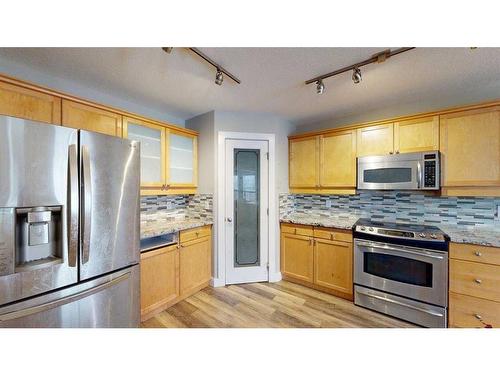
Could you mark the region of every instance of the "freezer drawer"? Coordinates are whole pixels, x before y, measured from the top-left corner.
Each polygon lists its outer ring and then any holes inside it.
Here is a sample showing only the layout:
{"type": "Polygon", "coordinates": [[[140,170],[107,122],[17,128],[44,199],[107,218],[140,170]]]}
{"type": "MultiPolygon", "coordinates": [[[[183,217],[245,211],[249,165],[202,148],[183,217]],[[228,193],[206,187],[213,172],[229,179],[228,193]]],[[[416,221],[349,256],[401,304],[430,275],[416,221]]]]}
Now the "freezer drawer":
{"type": "Polygon", "coordinates": [[[70,287],[45,295],[14,304],[0,309],[0,327],[4,328],[127,328],[138,327],[140,319],[139,264],[100,278],[70,287]]]}

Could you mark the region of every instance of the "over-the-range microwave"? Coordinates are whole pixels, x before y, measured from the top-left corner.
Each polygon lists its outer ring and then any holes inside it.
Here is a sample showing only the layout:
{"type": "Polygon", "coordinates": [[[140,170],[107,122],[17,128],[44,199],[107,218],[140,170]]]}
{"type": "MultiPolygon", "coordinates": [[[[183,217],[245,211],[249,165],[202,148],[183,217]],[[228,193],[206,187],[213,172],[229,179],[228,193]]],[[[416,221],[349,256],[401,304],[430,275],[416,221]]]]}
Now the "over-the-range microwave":
{"type": "Polygon", "coordinates": [[[438,190],[440,187],[440,158],[439,151],[431,151],[429,152],[422,152],[376,156],[359,157],[357,161],[357,189],[380,190],[438,190]]]}

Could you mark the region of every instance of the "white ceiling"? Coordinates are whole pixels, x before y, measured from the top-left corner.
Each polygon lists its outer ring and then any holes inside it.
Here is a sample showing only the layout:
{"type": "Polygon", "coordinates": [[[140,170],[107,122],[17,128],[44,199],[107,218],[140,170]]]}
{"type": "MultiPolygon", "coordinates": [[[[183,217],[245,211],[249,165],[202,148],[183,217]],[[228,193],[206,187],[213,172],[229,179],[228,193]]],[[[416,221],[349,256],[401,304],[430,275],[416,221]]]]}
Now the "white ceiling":
{"type": "Polygon", "coordinates": [[[324,95],[316,95],[314,84],[306,86],[303,81],[365,59],[386,47],[374,48],[205,48],[201,50],[242,80],[239,86],[226,77],[222,86],[214,85],[215,69],[186,49],[176,48],[168,55],[159,48],[0,48],[0,56],[35,68],[45,73],[86,85],[168,113],[179,118],[186,119],[211,110],[269,113],[282,117],[298,125],[334,118],[342,118],[378,108],[417,102],[432,109],[439,103],[463,104],[464,100],[500,99],[500,48],[419,48],[393,57],[382,64],[373,64],[362,68],[363,82],[357,85],[352,84],[350,72],[325,80],[326,89],[324,95]]]}

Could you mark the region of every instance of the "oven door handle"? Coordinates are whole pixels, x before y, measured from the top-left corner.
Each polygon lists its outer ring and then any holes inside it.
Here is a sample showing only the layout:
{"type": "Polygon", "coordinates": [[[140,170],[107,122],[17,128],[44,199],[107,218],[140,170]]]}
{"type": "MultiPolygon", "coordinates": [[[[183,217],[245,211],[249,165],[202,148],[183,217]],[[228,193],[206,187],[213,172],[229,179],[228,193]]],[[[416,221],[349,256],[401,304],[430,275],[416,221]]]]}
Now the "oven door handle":
{"type": "Polygon", "coordinates": [[[443,314],[430,310],[422,308],[405,303],[394,300],[393,299],[364,292],[358,290],[355,292],[369,297],[387,302],[405,307],[435,316],[439,317],[443,317],[443,314]]]}
{"type": "Polygon", "coordinates": [[[372,244],[374,243],[364,242],[358,242],[358,248],[363,252],[367,252],[362,248],[365,247],[375,249],[386,250],[383,254],[392,255],[389,251],[391,251],[420,256],[418,257],[431,258],[441,260],[445,259],[443,256],[432,254],[425,252],[414,251],[409,249],[398,248],[390,246],[383,247],[372,244]]]}

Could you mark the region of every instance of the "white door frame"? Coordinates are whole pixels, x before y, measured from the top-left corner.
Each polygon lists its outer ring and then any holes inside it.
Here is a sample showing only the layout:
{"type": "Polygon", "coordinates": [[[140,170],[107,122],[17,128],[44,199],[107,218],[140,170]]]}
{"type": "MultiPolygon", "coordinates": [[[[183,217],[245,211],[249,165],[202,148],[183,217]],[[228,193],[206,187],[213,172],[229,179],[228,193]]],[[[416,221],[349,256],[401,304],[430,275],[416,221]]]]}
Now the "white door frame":
{"type": "Polygon", "coordinates": [[[213,286],[222,286],[226,285],[226,252],[225,239],[226,241],[225,224],[225,171],[226,151],[225,144],[226,139],[245,140],[261,140],[268,141],[269,163],[268,171],[269,175],[268,182],[269,204],[268,236],[269,244],[268,242],[269,281],[273,282],[281,280],[281,274],[278,268],[278,262],[279,246],[277,242],[277,234],[279,231],[279,224],[277,220],[275,168],[275,135],[264,133],[228,132],[218,132],[217,163],[217,187],[214,202],[214,207],[216,210],[215,227],[216,237],[216,249],[215,263],[216,269],[214,273],[213,286]]]}

